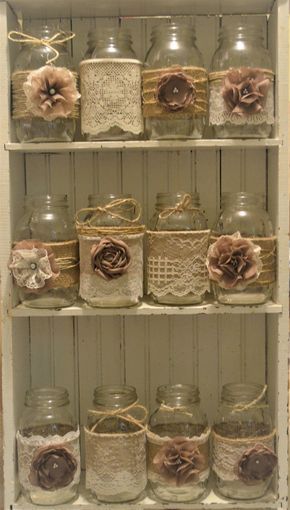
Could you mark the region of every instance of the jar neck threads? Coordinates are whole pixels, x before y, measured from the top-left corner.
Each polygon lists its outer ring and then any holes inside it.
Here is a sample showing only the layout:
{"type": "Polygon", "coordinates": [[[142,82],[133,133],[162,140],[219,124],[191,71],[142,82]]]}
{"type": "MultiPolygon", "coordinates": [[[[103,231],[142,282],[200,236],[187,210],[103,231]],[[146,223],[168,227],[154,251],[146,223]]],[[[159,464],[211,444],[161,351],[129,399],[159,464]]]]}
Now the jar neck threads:
{"type": "Polygon", "coordinates": [[[226,207],[234,207],[238,208],[245,207],[252,207],[265,209],[265,199],[264,195],[256,193],[244,192],[227,192],[222,194],[222,198],[221,203],[222,209],[226,207]]]}
{"type": "Polygon", "coordinates": [[[266,387],[260,384],[252,383],[245,384],[243,383],[230,383],[223,386],[221,396],[222,402],[230,406],[235,406],[240,405],[249,406],[251,403],[254,408],[256,405],[260,405],[266,402],[266,387]]]}
{"type": "Polygon", "coordinates": [[[192,385],[180,384],[174,385],[162,385],[157,388],[156,399],[159,403],[169,407],[182,407],[193,404],[198,404],[200,401],[199,394],[199,390],[197,386],[192,385]]]}
{"type": "MultiPolygon", "coordinates": [[[[175,192],[157,193],[156,200],[156,210],[161,211],[168,208],[171,208],[183,203],[184,198],[188,196],[188,208],[195,208],[199,209],[200,203],[199,193],[195,192],[191,193],[179,191],[180,192],[175,192]]],[[[186,207],[183,208],[186,210],[186,207]]]]}
{"type": "MultiPolygon", "coordinates": [[[[174,45],[174,40],[185,40],[190,41],[194,44],[196,37],[195,32],[195,28],[192,26],[183,22],[175,22],[173,23],[161,24],[153,28],[151,35],[151,42],[153,43],[162,39],[165,37],[169,40],[171,40],[174,45]]],[[[174,47],[171,48],[174,49],[174,47]]]]}
{"type": "Polygon", "coordinates": [[[69,404],[69,396],[68,392],[65,388],[59,387],[45,387],[41,388],[33,388],[27,391],[25,397],[25,406],[29,407],[42,408],[51,408],[64,406],[69,404]]]}
{"type": "MultiPolygon", "coordinates": [[[[220,31],[219,36],[219,43],[227,42],[236,43],[244,41],[248,43],[254,43],[260,40],[260,44],[263,43],[264,39],[261,26],[260,28],[254,25],[248,25],[239,23],[238,25],[234,23],[230,26],[223,26],[220,31]]],[[[242,46],[239,48],[236,49],[243,49],[242,46]]]]}
{"type": "Polygon", "coordinates": [[[133,404],[137,401],[137,395],[136,390],[133,386],[125,385],[103,385],[95,388],[94,393],[94,397],[93,402],[95,406],[107,408],[112,409],[120,409],[125,408],[133,404]]]}

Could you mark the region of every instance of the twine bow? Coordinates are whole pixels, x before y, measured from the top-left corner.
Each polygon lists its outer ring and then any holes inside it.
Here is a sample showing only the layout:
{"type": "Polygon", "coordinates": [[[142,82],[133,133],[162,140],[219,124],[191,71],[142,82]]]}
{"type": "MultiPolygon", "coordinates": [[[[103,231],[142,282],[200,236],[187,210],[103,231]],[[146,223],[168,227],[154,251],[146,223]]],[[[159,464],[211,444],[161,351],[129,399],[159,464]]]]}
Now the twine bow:
{"type": "Polygon", "coordinates": [[[255,399],[247,404],[237,404],[233,406],[229,406],[233,408],[232,409],[231,413],[240,412],[253,408],[254,407],[265,407],[261,404],[258,406],[259,402],[263,399],[267,391],[267,385],[264,385],[263,389],[259,396],[255,399]]]}
{"type": "Polygon", "coordinates": [[[176,213],[181,213],[185,211],[199,211],[199,208],[191,207],[192,198],[190,194],[189,193],[185,193],[179,203],[178,203],[173,207],[164,209],[164,210],[159,213],[159,219],[166,219],[170,217],[172,215],[176,213]]]}
{"type": "Polygon", "coordinates": [[[125,199],[115,199],[105,206],[101,206],[81,209],[76,214],[76,228],[89,227],[95,227],[95,221],[100,215],[104,214],[108,214],[112,217],[120,220],[125,222],[129,224],[134,224],[140,221],[141,213],[141,206],[135,199],[131,198],[125,199]],[[130,207],[136,216],[133,219],[127,218],[118,212],[120,208],[125,205],[130,207]],[[80,218],[84,215],[88,215],[88,218],[83,220],[80,218]]]}
{"type": "Polygon", "coordinates": [[[8,34],[8,39],[14,42],[21,43],[28,43],[36,45],[41,45],[45,46],[51,50],[54,54],[54,56],[46,61],[46,64],[50,64],[56,60],[59,56],[59,51],[52,45],[62,44],[74,38],[76,33],[70,32],[65,32],[61,31],[57,33],[51,37],[47,39],[38,38],[34,36],[17,31],[10,31],[8,34]]]}
{"type": "Polygon", "coordinates": [[[87,412],[91,415],[96,416],[104,415],[103,417],[94,424],[90,431],[94,432],[97,427],[104,421],[112,417],[116,417],[136,425],[142,429],[146,430],[146,426],[143,425],[146,420],[148,415],[147,409],[136,400],[135,402],[125,408],[113,410],[112,411],[108,410],[100,411],[96,409],[92,409],[87,412]],[[139,419],[134,417],[129,411],[140,409],[144,412],[143,418],[139,419]]]}

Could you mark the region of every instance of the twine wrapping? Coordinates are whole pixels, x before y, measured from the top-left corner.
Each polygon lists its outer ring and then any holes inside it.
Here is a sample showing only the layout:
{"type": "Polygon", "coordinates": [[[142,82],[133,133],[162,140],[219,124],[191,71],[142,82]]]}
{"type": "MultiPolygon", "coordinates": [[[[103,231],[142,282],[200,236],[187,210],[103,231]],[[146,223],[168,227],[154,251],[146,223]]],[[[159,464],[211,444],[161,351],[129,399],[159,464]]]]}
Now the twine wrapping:
{"type": "Polygon", "coordinates": [[[49,243],[44,243],[44,245],[50,247],[53,251],[55,256],[55,260],[60,270],[60,274],[54,281],[51,288],[69,288],[79,283],[79,244],[78,240],[74,240],[70,241],[49,243]]]}
{"type": "Polygon", "coordinates": [[[114,417],[124,420],[137,426],[144,430],[147,427],[142,424],[147,420],[148,413],[147,409],[136,400],[136,401],[124,408],[112,410],[107,409],[102,411],[95,409],[91,409],[88,411],[88,415],[97,416],[102,416],[90,430],[90,432],[96,432],[96,428],[105,420],[114,417]],[[138,419],[131,415],[129,411],[137,410],[141,410],[145,413],[142,419],[138,419]]]}
{"type": "Polygon", "coordinates": [[[73,39],[75,37],[75,33],[69,32],[60,31],[55,34],[51,37],[46,39],[38,38],[29,34],[26,34],[22,32],[16,31],[10,31],[8,34],[8,39],[11,41],[23,44],[41,45],[46,47],[50,49],[54,54],[54,56],[46,61],[46,64],[49,64],[55,61],[59,56],[59,51],[53,45],[59,45],[63,44],[68,41],[73,39]]]}
{"type": "Polygon", "coordinates": [[[208,101],[207,98],[207,73],[205,69],[192,66],[171,66],[173,67],[159,69],[145,70],[142,73],[143,95],[143,117],[154,117],[168,119],[178,119],[191,118],[194,116],[205,116],[207,112],[208,101]],[[180,73],[184,73],[189,83],[194,86],[196,94],[195,99],[187,106],[180,111],[174,112],[168,112],[159,102],[157,98],[157,92],[158,84],[161,78],[168,73],[180,73]]]}
{"type": "MultiPolygon", "coordinates": [[[[217,71],[209,73],[208,77],[208,81],[210,82],[215,81],[222,81],[231,69],[230,67],[230,69],[223,71],[217,71]]],[[[259,69],[260,72],[264,74],[266,78],[268,78],[272,81],[274,81],[275,74],[271,70],[267,69],[259,69]]]]}
{"type": "MultiPolygon", "coordinates": [[[[241,412],[245,411],[254,407],[258,408],[267,407],[266,403],[265,405],[258,403],[265,397],[267,390],[267,385],[264,385],[264,386],[260,394],[257,398],[246,404],[238,404],[232,405],[228,404],[228,405],[232,410],[231,413],[241,412]]],[[[227,404],[223,403],[223,405],[227,405],[227,404]]]]}

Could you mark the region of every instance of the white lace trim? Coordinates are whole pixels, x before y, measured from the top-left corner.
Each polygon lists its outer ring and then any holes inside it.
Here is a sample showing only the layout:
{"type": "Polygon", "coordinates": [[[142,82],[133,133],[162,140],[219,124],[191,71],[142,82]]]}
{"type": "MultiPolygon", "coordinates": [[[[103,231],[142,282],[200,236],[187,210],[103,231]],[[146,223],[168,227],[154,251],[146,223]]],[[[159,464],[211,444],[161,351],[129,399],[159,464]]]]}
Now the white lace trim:
{"type": "Polygon", "coordinates": [[[82,133],[92,135],[97,135],[102,132],[106,132],[115,127],[121,128],[123,131],[132,133],[137,135],[143,132],[143,120],[141,102],[141,62],[133,59],[93,59],[81,62],[80,67],[81,89],[82,94],[81,103],[81,119],[82,133]]]}
{"type": "Polygon", "coordinates": [[[14,249],[11,253],[11,262],[9,267],[12,271],[13,276],[17,285],[22,288],[32,289],[33,290],[43,288],[45,285],[45,281],[52,278],[53,274],[48,256],[47,250],[33,247],[30,249],[14,249]]]}

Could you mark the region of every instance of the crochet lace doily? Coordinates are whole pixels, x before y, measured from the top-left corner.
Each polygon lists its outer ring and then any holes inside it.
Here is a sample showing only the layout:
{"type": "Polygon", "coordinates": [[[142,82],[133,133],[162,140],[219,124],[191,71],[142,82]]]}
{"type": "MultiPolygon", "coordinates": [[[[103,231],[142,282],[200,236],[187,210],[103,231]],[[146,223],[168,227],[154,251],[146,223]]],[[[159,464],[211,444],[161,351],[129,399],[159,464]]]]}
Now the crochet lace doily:
{"type": "Polygon", "coordinates": [[[201,231],[148,232],[147,284],[148,284],[147,292],[155,295],[159,297],[169,294],[179,297],[185,296],[190,293],[198,295],[202,295],[209,290],[209,283],[207,270],[205,264],[209,240],[209,230],[201,231]]]}
{"type": "Polygon", "coordinates": [[[124,131],[139,135],[143,130],[143,120],[141,102],[141,62],[133,59],[113,59],[94,59],[81,62],[80,67],[81,89],[81,125],[83,134],[96,135],[109,130],[114,127],[120,128],[124,131]]]}

